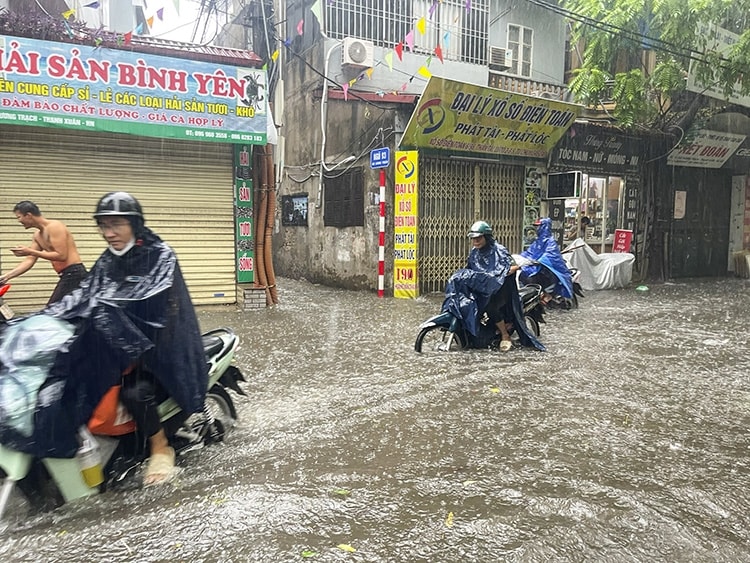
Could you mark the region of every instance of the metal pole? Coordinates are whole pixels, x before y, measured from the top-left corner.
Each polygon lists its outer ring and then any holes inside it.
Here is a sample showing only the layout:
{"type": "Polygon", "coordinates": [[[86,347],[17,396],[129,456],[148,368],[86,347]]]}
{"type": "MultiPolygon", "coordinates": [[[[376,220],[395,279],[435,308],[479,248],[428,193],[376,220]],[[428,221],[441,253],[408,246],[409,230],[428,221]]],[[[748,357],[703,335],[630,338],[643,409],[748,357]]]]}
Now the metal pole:
{"type": "Polygon", "coordinates": [[[386,178],[385,169],[381,167],[379,176],[380,180],[379,193],[379,254],[378,277],[378,297],[381,298],[384,296],[384,273],[385,227],[386,202],[385,201],[385,186],[386,178]]]}

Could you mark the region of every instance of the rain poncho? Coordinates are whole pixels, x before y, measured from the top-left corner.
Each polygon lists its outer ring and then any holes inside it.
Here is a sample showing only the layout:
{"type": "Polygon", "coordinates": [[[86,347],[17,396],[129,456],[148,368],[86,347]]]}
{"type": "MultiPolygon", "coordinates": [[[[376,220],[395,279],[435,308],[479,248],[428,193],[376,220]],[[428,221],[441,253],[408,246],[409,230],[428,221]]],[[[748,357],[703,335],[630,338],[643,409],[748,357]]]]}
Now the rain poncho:
{"type": "Polygon", "coordinates": [[[145,369],[154,374],[160,383],[186,413],[202,409],[207,385],[207,365],[197,318],[174,251],[156,235],[144,226],[135,246],[120,258],[107,250],[102,254],[79,289],[45,310],[43,315],[70,321],[76,325],[76,333],[67,348],[60,349],[38,393],[32,435],[28,437],[12,431],[0,419],[0,441],[14,449],[30,453],[38,457],[73,457],[78,447],[76,436],[77,428],[86,423],[103,395],[110,387],[119,383],[124,369],[139,360],[145,369]]]}
{"type": "MultiPolygon", "coordinates": [[[[466,268],[459,270],[453,274],[446,285],[445,296],[441,311],[450,313],[461,321],[463,325],[474,337],[478,337],[482,328],[480,319],[493,295],[502,288],[513,262],[507,249],[489,236],[486,245],[479,249],[473,248],[468,256],[466,268]]],[[[544,350],[544,346],[527,330],[520,298],[514,283],[512,294],[511,303],[515,326],[522,344],[544,350]]]]}
{"type": "Polygon", "coordinates": [[[555,294],[565,298],[571,299],[573,295],[572,277],[566,262],[563,258],[558,245],[552,234],[551,226],[552,220],[548,217],[544,217],[541,221],[537,231],[537,239],[520,254],[524,257],[539,262],[539,264],[530,264],[522,267],[523,276],[528,279],[538,274],[542,268],[546,268],[556,278],[555,294]]]}

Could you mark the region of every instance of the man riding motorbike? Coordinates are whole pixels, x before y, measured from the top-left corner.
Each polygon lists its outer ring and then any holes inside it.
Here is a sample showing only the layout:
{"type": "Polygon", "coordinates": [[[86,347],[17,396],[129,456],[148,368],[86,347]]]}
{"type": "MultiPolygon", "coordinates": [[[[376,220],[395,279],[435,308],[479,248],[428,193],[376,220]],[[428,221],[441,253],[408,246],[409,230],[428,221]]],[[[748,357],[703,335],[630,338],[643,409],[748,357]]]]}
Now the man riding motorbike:
{"type": "Polygon", "coordinates": [[[479,332],[480,318],[485,312],[501,336],[500,350],[507,353],[512,347],[509,328],[516,329],[522,345],[544,350],[544,346],[529,332],[524,319],[524,315],[515,277],[517,268],[508,250],[494,239],[490,225],[484,221],[477,221],[472,226],[467,236],[471,239],[473,247],[468,256],[466,268],[457,271],[450,278],[446,287],[446,296],[441,311],[447,311],[462,320],[467,330],[476,337],[479,332]]]}
{"type": "Polygon", "coordinates": [[[76,291],[46,309],[43,313],[73,323],[76,334],[56,355],[46,378],[40,389],[31,436],[23,436],[2,428],[0,438],[14,449],[40,457],[73,457],[78,449],[77,429],[86,424],[105,393],[114,386],[122,385],[120,399],[133,416],[142,439],[148,440],[150,455],[144,478],[145,485],[166,482],[173,474],[174,454],[159,420],[157,404],[166,395],[171,396],[186,414],[201,411],[205,400],[208,370],[197,318],[174,251],[145,225],[141,204],[127,192],[112,192],[102,196],[93,215],[108,246],[76,291]]]}

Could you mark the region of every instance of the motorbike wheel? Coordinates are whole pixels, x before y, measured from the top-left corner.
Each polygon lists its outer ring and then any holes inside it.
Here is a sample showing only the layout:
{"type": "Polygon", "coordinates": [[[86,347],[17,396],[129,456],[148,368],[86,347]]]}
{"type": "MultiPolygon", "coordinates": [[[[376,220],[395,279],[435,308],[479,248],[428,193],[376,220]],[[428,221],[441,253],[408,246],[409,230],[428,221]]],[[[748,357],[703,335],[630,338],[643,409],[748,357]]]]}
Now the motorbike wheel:
{"type": "Polygon", "coordinates": [[[421,330],[417,337],[415,344],[415,351],[419,353],[431,353],[449,351],[457,351],[464,348],[464,344],[458,334],[447,330],[441,326],[430,326],[421,330]]]}
{"type": "Polygon", "coordinates": [[[231,398],[225,389],[220,384],[215,384],[207,393],[202,412],[192,414],[185,422],[183,426],[189,436],[195,437],[189,447],[194,447],[200,441],[204,443],[223,441],[227,433],[235,424],[237,417],[236,409],[231,398]]]}
{"type": "Polygon", "coordinates": [[[540,337],[540,329],[539,324],[536,319],[528,315],[524,317],[528,331],[536,337],[540,337]]]}

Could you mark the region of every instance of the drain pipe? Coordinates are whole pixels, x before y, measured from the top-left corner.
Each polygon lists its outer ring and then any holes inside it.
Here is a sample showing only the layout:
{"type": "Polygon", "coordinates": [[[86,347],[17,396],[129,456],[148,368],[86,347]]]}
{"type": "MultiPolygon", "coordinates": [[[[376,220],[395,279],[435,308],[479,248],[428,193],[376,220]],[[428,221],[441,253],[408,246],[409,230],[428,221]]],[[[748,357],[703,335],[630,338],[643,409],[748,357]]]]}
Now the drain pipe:
{"type": "Polygon", "coordinates": [[[338,42],[330,47],[325,55],[324,68],[323,89],[321,101],[321,122],[320,124],[322,137],[321,146],[319,180],[319,187],[315,205],[318,210],[322,205],[322,198],[324,179],[324,173],[327,169],[325,163],[326,133],[327,110],[328,94],[328,78],[330,57],[334,49],[342,47],[342,43],[338,42]]]}

